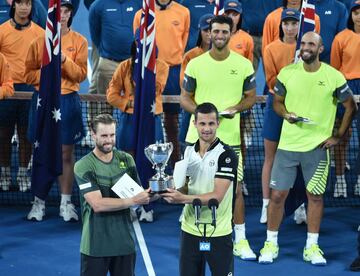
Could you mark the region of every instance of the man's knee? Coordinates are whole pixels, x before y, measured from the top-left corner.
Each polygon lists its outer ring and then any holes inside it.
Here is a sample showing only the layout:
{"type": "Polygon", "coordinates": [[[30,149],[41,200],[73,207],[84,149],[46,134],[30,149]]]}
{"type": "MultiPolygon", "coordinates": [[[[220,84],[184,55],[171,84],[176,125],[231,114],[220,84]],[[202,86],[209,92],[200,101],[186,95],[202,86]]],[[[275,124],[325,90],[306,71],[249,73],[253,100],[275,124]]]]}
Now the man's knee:
{"type": "Polygon", "coordinates": [[[271,196],[270,198],[272,203],[278,205],[280,205],[284,203],[286,199],[288,192],[289,191],[282,191],[274,190],[275,189],[271,190],[271,196]]]}

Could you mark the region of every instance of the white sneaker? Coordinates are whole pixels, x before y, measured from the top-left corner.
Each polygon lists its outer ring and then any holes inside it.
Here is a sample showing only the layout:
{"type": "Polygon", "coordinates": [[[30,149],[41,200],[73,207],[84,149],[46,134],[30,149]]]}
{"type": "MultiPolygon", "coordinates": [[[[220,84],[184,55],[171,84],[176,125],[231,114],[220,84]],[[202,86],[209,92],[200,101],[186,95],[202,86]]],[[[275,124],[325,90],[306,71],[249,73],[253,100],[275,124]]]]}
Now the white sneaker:
{"type": "Polygon", "coordinates": [[[65,222],[72,220],[78,221],[78,216],[74,205],[69,201],[68,200],[65,204],[61,204],[60,207],[59,216],[62,217],[65,222]]]}
{"type": "Polygon", "coordinates": [[[278,256],[279,250],[279,246],[269,241],[265,241],[264,246],[260,251],[258,262],[262,264],[271,264],[278,256]]]}
{"type": "Polygon", "coordinates": [[[4,191],[8,191],[10,189],[11,179],[11,172],[10,167],[1,167],[0,182],[0,188],[4,191]]]}
{"type": "Polygon", "coordinates": [[[35,199],[33,202],[30,202],[33,204],[31,209],[27,216],[27,219],[30,220],[42,221],[44,216],[45,216],[45,204],[41,203],[35,199]]]}
{"type": "Polygon", "coordinates": [[[136,210],[132,208],[130,208],[130,218],[131,222],[136,221],[138,219],[137,216],[136,210]]]}
{"type": "Polygon", "coordinates": [[[336,182],[335,185],[333,197],[338,198],[338,197],[342,197],[346,198],[347,196],[347,183],[345,182],[336,182]]]}
{"type": "Polygon", "coordinates": [[[153,210],[151,210],[147,212],[145,210],[143,207],[141,207],[139,221],[149,222],[153,222],[153,210]]]}
{"type": "Polygon", "coordinates": [[[242,192],[244,196],[248,196],[249,194],[246,183],[244,182],[242,182],[241,189],[242,187],[242,192]]]}
{"type": "Polygon", "coordinates": [[[266,206],[263,206],[261,212],[260,223],[265,224],[267,223],[267,211],[268,205],[264,205],[266,206]]]}
{"type": "Polygon", "coordinates": [[[238,242],[233,244],[233,254],[236,256],[240,257],[240,259],[245,260],[251,261],[252,260],[256,260],[256,256],[252,249],[250,248],[249,243],[247,239],[243,239],[238,242]]]}
{"type": "Polygon", "coordinates": [[[295,211],[294,215],[294,219],[297,225],[298,224],[307,223],[307,219],[306,210],[304,204],[300,205],[295,211]]]}
{"type": "Polygon", "coordinates": [[[327,263],[326,259],[323,256],[324,254],[317,244],[314,244],[309,248],[308,249],[304,248],[303,255],[303,257],[304,261],[309,262],[311,262],[311,264],[319,266],[325,266],[327,263]]]}
{"type": "Polygon", "coordinates": [[[19,186],[19,190],[22,192],[25,192],[29,190],[31,186],[31,180],[29,175],[28,174],[27,168],[23,167],[19,167],[18,173],[17,176],[17,182],[19,186]]]}
{"type": "Polygon", "coordinates": [[[179,217],[179,223],[183,223],[182,222],[184,215],[184,208],[183,208],[179,217]]]}
{"type": "Polygon", "coordinates": [[[92,139],[90,131],[89,130],[86,134],[86,135],[81,141],[81,146],[83,147],[88,146],[92,148],[94,148],[95,144],[93,140],[92,139]]]}

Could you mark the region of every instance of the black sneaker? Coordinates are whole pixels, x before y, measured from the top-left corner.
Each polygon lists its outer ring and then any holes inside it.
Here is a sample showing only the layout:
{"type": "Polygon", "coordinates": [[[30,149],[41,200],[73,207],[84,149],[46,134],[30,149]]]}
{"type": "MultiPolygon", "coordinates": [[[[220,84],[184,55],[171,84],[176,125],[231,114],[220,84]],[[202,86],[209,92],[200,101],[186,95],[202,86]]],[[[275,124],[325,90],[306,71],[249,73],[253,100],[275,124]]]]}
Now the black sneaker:
{"type": "Polygon", "coordinates": [[[360,271],[360,256],[358,256],[352,263],[350,266],[350,270],[353,271],[360,271]]]}

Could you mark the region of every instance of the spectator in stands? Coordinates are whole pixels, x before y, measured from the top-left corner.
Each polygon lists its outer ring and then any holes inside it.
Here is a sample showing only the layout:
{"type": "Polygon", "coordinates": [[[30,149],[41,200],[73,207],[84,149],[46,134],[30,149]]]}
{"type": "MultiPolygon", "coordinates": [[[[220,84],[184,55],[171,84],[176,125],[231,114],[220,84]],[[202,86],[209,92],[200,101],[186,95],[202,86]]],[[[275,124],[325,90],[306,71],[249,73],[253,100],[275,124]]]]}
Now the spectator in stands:
{"type": "Polygon", "coordinates": [[[256,72],[262,55],[262,39],[263,27],[266,16],[271,12],[282,5],[282,0],[274,0],[270,1],[266,0],[238,0],[242,5],[242,11],[243,9],[242,18],[242,23],[241,28],[250,34],[252,38],[254,43],[253,60],[253,65],[256,72]]]}
{"type": "Polygon", "coordinates": [[[186,51],[189,51],[197,46],[198,34],[198,23],[201,17],[206,14],[214,14],[215,4],[215,0],[180,0],[179,3],[189,9],[190,13],[190,27],[189,36],[186,48],[186,51]]]}
{"type": "MultiPolygon", "coordinates": [[[[247,59],[230,50],[228,44],[230,39],[233,22],[229,17],[223,16],[216,16],[211,20],[210,25],[212,48],[208,52],[193,59],[189,63],[186,67],[183,88],[180,99],[181,106],[189,113],[194,114],[196,106],[204,102],[212,102],[223,115],[220,120],[220,125],[217,131],[217,136],[225,143],[233,147],[239,158],[236,193],[238,199],[241,195],[241,185],[243,178],[243,169],[240,148],[241,141],[240,136],[240,112],[249,109],[255,104],[256,98],[254,71],[251,62],[247,59]]],[[[234,226],[235,236],[234,253],[241,258],[245,260],[255,260],[256,256],[251,249],[245,235],[245,224],[243,220],[244,216],[243,211],[245,207],[241,207],[240,213],[235,209],[236,218],[234,218],[235,228],[234,226]]],[[[193,143],[197,141],[197,133],[194,126],[190,124],[186,139],[186,142],[193,143]]],[[[239,200],[234,208],[240,208],[239,200]]]]}
{"type": "MultiPolygon", "coordinates": [[[[270,13],[266,18],[264,25],[263,32],[262,47],[262,51],[264,54],[264,50],[267,45],[272,42],[278,39],[279,37],[279,26],[281,19],[281,14],[283,9],[286,8],[290,8],[297,9],[300,11],[302,4],[303,0],[283,0],[283,5],[279,8],[270,13]]],[[[315,31],[320,34],[320,19],[318,15],[316,13],[315,18],[315,31]]],[[[322,21],[321,24],[321,30],[322,30],[326,31],[323,29],[322,21]]]]}
{"type": "MultiPolygon", "coordinates": [[[[213,14],[209,13],[201,16],[198,23],[198,27],[196,47],[193,48],[185,53],[181,66],[180,75],[180,87],[182,87],[186,67],[190,60],[204,53],[209,50],[210,46],[210,36],[209,25],[210,21],[214,16],[213,14]]],[[[185,148],[185,139],[189,125],[190,121],[191,114],[183,110],[182,109],[181,127],[180,125],[179,139],[182,149],[182,153],[185,148]]]]}
{"type": "Polygon", "coordinates": [[[320,34],[323,40],[324,46],[324,51],[320,55],[320,60],[329,64],[330,64],[330,59],[331,47],[333,40],[337,33],[338,33],[346,28],[346,22],[348,17],[348,13],[346,8],[344,4],[336,0],[315,0],[315,9],[320,18],[321,25],[321,29],[320,34]]]}
{"type": "MultiPolygon", "coordinates": [[[[135,13],[141,8],[142,1],[128,0],[119,1],[117,0],[97,0],[90,6],[89,15],[89,22],[91,39],[96,48],[99,52],[100,57],[96,74],[93,76],[96,82],[96,93],[105,95],[113,75],[119,64],[130,57],[130,51],[133,40],[132,24],[135,13]]],[[[100,105],[91,105],[90,112],[90,116],[103,112],[107,112],[112,114],[113,109],[108,103],[100,105]]],[[[90,90],[91,94],[95,92],[94,90],[90,90]]]]}
{"type": "MultiPolygon", "coordinates": [[[[73,15],[75,16],[76,13],[79,7],[80,1],[81,0],[72,0],[73,8],[74,6],[73,15]]],[[[46,9],[48,8],[49,0],[41,0],[42,4],[46,9]]]]}
{"type": "Polygon", "coordinates": [[[265,109],[262,133],[264,140],[264,150],[265,154],[262,172],[262,184],[263,202],[261,214],[260,223],[267,223],[267,208],[269,203],[270,193],[270,176],[273,163],[280,136],[283,118],[276,114],[273,108],[274,89],[276,78],[282,68],[294,62],[296,44],[299,25],[300,14],[297,9],[283,9],[281,19],[279,35],[279,39],[275,40],[265,47],[263,57],[266,81],[269,88],[269,92],[265,109]]]}
{"type": "MultiPolygon", "coordinates": [[[[113,76],[106,94],[108,103],[114,107],[120,109],[120,114],[118,122],[119,126],[116,133],[117,139],[117,144],[120,150],[126,151],[134,157],[135,145],[133,119],[134,104],[135,100],[136,84],[133,77],[136,55],[137,43],[140,39],[139,33],[139,28],[136,34],[136,41],[133,42],[131,46],[131,58],[128,59],[120,63],[113,76]]],[[[162,93],[165,87],[168,75],[169,68],[167,64],[159,59],[156,59],[156,90],[155,125],[155,140],[160,142],[164,140],[161,122],[161,115],[163,111],[162,100],[162,93]]]]}
{"type": "Polygon", "coordinates": [[[233,23],[233,27],[231,32],[231,36],[230,40],[229,45],[230,50],[234,51],[248,59],[253,63],[253,56],[254,44],[251,36],[245,31],[241,30],[242,20],[242,8],[241,4],[236,0],[227,0],[224,4],[224,14],[232,19],[233,23]]]}
{"type": "Polygon", "coordinates": [[[135,246],[135,234],[131,224],[130,207],[149,203],[150,199],[149,189],[144,191],[130,198],[120,198],[110,189],[122,175],[127,174],[135,181],[140,184],[140,182],[133,158],[127,153],[114,149],[115,143],[115,129],[116,121],[108,114],[100,114],[94,118],[91,125],[92,135],[95,142],[95,149],[80,160],[76,162],[74,169],[77,182],[79,187],[83,227],[80,247],[81,257],[81,276],[90,276],[107,275],[110,271],[110,275],[133,276],[135,272],[136,251],[135,246]]]}
{"type": "Polygon", "coordinates": [[[339,143],[341,138],[349,127],[356,110],[356,106],[351,91],[348,87],[345,79],[341,73],[325,63],[320,62],[319,56],[323,49],[321,37],[316,32],[308,32],[301,39],[300,55],[303,61],[283,67],[280,72],[275,83],[274,109],[279,116],[285,119],[283,123],[279,144],[272,169],[270,185],[271,195],[268,210],[267,238],[260,252],[259,263],[272,263],[278,256],[279,251],[278,240],[278,231],[283,217],[285,200],[295,180],[298,166],[302,169],[306,186],[306,193],[308,201],[307,240],[303,252],[303,260],[315,265],[326,265],[326,260],[318,244],[320,226],[323,210],[323,194],[325,193],[330,161],[329,156],[329,148],[339,143]],[[341,101],[345,108],[345,113],[337,134],[332,136],[336,112],[336,100],[341,101]],[[308,124],[304,118],[315,124],[308,124]],[[328,115],[324,117],[324,109],[328,115]]]}
{"type": "MultiPolygon", "coordinates": [[[[333,41],[331,51],[331,65],[342,73],[346,79],[349,86],[353,92],[354,95],[360,95],[360,61],[356,58],[360,50],[360,0],[355,0],[352,4],[349,15],[347,24],[347,28],[336,35],[333,41]]],[[[334,197],[347,197],[347,184],[345,178],[345,167],[347,146],[350,139],[351,133],[350,129],[345,135],[342,142],[335,147],[335,156],[336,178],[334,193],[334,197]]],[[[358,172],[357,182],[354,188],[354,194],[360,197],[360,173],[358,172]]],[[[337,115],[337,121],[341,121],[344,111],[343,107],[339,104],[337,115]]],[[[360,133],[359,122],[360,117],[358,116],[357,127],[358,137],[360,133]]],[[[360,165],[357,164],[354,166],[359,167],[360,165]]]]}
{"type": "Polygon", "coordinates": [[[5,57],[1,52],[0,54],[0,100],[13,96],[14,92],[13,79],[12,81],[10,67],[5,57]]]}
{"type": "MultiPolygon", "coordinates": [[[[170,0],[156,0],[155,11],[156,23],[155,21],[156,33],[156,42],[159,52],[158,57],[169,65],[169,75],[166,86],[163,93],[165,95],[180,95],[180,84],[179,86],[180,69],[184,53],[188,38],[190,25],[190,13],[188,9],[174,1],[170,0]]],[[[180,159],[180,149],[178,136],[179,120],[179,116],[180,108],[179,104],[169,103],[163,103],[164,113],[164,125],[166,136],[168,141],[173,143],[174,148],[170,160],[169,165],[173,168],[175,163],[180,159]]],[[[136,13],[134,20],[134,31],[140,26],[141,10],[136,13]]]]}
{"type": "MultiPolygon", "coordinates": [[[[74,145],[81,140],[84,135],[82,117],[82,113],[79,96],[77,92],[80,87],[80,83],[86,79],[87,73],[87,62],[88,44],[86,39],[81,35],[70,28],[73,18],[72,12],[73,8],[71,0],[61,0],[61,7],[61,77],[61,127],[63,171],[62,175],[58,177],[61,193],[61,201],[59,214],[65,221],[78,220],[78,216],[74,206],[71,202],[71,197],[74,178],[74,145]]],[[[27,81],[35,86],[37,91],[39,90],[40,74],[41,64],[44,48],[44,35],[34,40],[31,44],[26,60],[26,70],[28,73],[27,81]]],[[[45,201],[35,196],[31,210],[26,218],[33,220],[41,221],[45,214],[45,201]]],[[[30,113],[29,138],[34,141],[36,122],[35,116],[37,104],[41,104],[41,99],[38,99],[38,93],[34,92],[30,113]]],[[[36,186],[36,183],[31,184],[36,186]]]]}
{"type": "MultiPolygon", "coordinates": [[[[27,84],[25,72],[25,61],[27,52],[30,44],[33,39],[41,35],[45,31],[31,20],[32,16],[32,10],[33,0],[14,0],[10,9],[10,19],[0,26],[0,51],[6,58],[9,63],[10,67],[11,76],[14,82],[14,89],[17,91],[33,91],[33,87],[27,84]]],[[[30,100],[19,100],[15,101],[7,100],[0,101],[0,132],[1,160],[0,164],[1,168],[1,173],[0,177],[2,190],[8,191],[11,183],[11,173],[10,168],[11,158],[11,140],[16,126],[19,142],[19,166],[17,176],[17,180],[20,191],[26,192],[30,187],[30,178],[28,174],[28,167],[31,155],[31,145],[26,138],[30,100]]]]}
{"type": "MultiPolygon", "coordinates": [[[[46,18],[47,14],[46,9],[42,4],[40,0],[33,0],[32,17],[32,21],[34,22],[43,28],[45,28],[46,22],[46,18]]],[[[10,8],[12,4],[13,0],[0,0],[0,24],[4,23],[5,21],[9,20],[9,16],[10,8]]]]}

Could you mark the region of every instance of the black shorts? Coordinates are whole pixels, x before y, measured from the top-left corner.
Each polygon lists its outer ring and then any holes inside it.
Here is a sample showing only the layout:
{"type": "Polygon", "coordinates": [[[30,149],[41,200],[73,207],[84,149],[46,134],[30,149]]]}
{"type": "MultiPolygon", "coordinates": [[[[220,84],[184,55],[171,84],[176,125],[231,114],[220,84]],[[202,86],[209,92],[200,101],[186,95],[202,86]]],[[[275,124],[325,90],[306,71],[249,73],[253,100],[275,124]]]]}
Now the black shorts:
{"type": "Polygon", "coordinates": [[[135,275],[135,266],[136,254],[134,253],[129,255],[108,257],[94,257],[83,254],[81,254],[81,271],[80,276],[106,276],[109,271],[111,276],[121,275],[124,276],[131,276],[135,275]]]}
{"type": "Polygon", "coordinates": [[[211,244],[211,251],[205,252],[199,250],[199,244],[203,239],[202,237],[194,236],[183,231],[181,232],[180,253],[180,261],[179,265],[180,271],[180,276],[201,276],[205,275],[205,263],[207,262],[210,268],[212,275],[215,276],[234,275],[233,243],[231,234],[225,236],[208,238],[211,244]]]}

